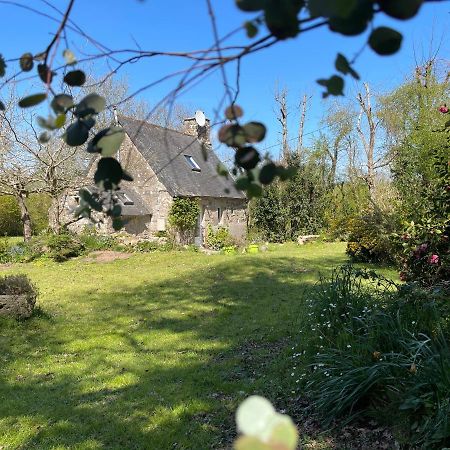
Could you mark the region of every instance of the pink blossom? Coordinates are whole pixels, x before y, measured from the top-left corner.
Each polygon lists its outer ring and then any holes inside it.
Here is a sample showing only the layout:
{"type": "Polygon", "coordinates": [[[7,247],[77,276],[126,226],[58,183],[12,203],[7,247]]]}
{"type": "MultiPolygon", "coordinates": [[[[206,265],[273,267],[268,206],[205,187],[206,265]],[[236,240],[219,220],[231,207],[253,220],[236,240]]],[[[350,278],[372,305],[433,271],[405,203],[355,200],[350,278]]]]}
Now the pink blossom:
{"type": "Polygon", "coordinates": [[[428,262],[431,264],[438,264],[439,262],[439,256],[435,254],[434,254],[430,256],[428,262]]]}
{"type": "Polygon", "coordinates": [[[441,105],[439,109],[440,112],[445,114],[449,112],[449,108],[444,104],[445,105],[441,105]]]}

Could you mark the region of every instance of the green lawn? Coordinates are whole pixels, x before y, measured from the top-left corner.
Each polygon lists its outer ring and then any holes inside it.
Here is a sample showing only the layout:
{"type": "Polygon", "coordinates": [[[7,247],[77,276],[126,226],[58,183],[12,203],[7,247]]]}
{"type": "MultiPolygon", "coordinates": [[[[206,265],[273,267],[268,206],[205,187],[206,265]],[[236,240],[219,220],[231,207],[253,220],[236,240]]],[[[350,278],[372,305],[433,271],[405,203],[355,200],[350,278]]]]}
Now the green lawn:
{"type": "Polygon", "coordinates": [[[270,247],[270,251],[254,255],[207,255],[188,252],[152,253],[106,263],[86,263],[79,259],[60,264],[45,262],[16,265],[0,273],[27,273],[39,288],[39,314],[24,322],[0,320],[0,449],[194,449],[201,450],[227,448],[234,432],[233,412],[240,401],[251,393],[261,393],[277,403],[277,395],[284,387],[290,371],[289,353],[293,342],[299,339],[298,331],[304,318],[304,300],[319,274],[345,262],[345,243],[326,244],[318,243],[300,247],[294,244],[270,247]]]}

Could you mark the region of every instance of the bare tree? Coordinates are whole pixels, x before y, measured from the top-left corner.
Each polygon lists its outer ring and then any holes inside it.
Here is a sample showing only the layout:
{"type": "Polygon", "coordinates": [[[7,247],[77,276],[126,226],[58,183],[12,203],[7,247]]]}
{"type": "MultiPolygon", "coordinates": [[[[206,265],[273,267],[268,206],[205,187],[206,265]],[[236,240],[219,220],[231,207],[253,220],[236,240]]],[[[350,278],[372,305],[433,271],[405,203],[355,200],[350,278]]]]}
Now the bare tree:
{"type": "Polygon", "coordinates": [[[303,148],[304,126],[305,126],[307,108],[308,104],[308,101],[311,100],[312,96],[307,97],[307,94],[304,94],[301,101],[299,106],[300,110],[300,119],[298,133],[297,149],[296,151],[298,156],[300,157],[302,156],[303,148]]]}
{"type": "Polygon", "coordinates": [[[360,108],[357,124],[357,130],[362,144],[364,160],[362,177],[368,186],[370,200],[374,205],[376,201],[376,195],[375,191],[376,185],[376,178],[377,170],[388,165],[389,163],[384,154],[375,155],[377,132],[381,122],[377,117],[372,107],[371,94],[370,88],[368,83],[364,83],[364,94],[358,92],[357,98],[360,108]],[[362,122],[364,117],[366,125],[365,128],[362,122]]]}
{"type": "Polygon", "coordinates": [[[327,114],[322,122],[324,126],[328,129],[323,146],[330,162],[330,169],[328,179],[329,185],[334,185],[336,181],[337,171],[340,158],[342,153],[346,152],[353,126],[353,119],[351,109],[342,104],[334,103],[328,110],[327,114]]]}
{"type": "Polygon", "coordinates": [[[277,112],[276,116],[281,126],[282,140],[281,155],[281,159],[283,163],[287,163],[289,159],[289,155],[290,151],[288,143],[288,118],[289,112],[288,108],[287,99],[288,93],[286,88],[280,89],[282,90],[277,89],[275,93],[275,100],[277,104],[277,112]]]}

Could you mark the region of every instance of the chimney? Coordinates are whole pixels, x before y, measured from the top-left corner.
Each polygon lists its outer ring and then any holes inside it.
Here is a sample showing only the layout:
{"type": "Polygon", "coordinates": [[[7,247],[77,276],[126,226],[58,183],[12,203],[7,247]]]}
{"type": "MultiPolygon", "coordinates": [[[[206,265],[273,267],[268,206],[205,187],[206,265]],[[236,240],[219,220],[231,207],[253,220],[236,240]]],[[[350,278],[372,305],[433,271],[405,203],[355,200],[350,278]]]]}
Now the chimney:
{"type": "Polygon", "coordinates": [[[183,132],[188,135],[197,137],[199,141],[206,145],[211,146],[210,135],[210,120],[205,118],[205,126],[200,126],[197,122],[196,116],[190,118],[185,118],[183,121],[183,132]]]}

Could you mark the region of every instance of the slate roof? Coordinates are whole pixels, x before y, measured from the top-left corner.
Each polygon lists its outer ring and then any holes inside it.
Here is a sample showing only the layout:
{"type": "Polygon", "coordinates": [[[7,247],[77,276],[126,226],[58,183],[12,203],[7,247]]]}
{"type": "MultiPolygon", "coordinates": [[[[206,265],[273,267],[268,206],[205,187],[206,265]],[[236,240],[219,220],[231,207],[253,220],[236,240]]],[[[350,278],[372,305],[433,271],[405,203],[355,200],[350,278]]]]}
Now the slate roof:
{"type": "MultiPolygon", "coordinates": [[[[146,204],[138,193],[131,188],[128,187],[124,188],[121,187],[121,189],[113,192],[112,196],[113,195],[118,202],[122,209],[121,216],[136,216],[149,215],[153,212],[149,210],[146,204]]],[[[108,202],[110,193],[102,191],[100,194],[103,200],[108,202]]],[[[91,193],[98,192],[98,186],[88,186],[86,189],[91,193]]]]}
{"type": "Polygon", "coordinates": [[[123,127],[133,143],[146,160],[161,182],[172,196],[201,197],[213,197],[245,199],[245,195],[236,189],[231,176],[227,179],[217,174],[217,165],[221,162],[212,149],[208,149],[206,162],[203,157],[201,144],[196,137],[173,130],[153,125],[147,122],[134,119],[119,115],[119,124],[123,127]],[[193,170],[186,159],[185,155],[192,157],[201,170],[193,170]]]}

